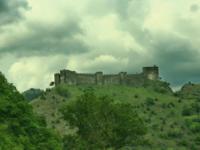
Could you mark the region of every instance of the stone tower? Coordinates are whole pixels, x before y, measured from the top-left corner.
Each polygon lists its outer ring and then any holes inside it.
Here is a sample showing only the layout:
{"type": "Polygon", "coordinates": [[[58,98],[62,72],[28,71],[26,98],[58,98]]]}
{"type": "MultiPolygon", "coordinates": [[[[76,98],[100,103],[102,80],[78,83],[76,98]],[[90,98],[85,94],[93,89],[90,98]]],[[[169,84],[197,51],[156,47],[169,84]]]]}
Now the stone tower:
{"type": "Polygon", "coordinates": [[[103,85],[103,72],[98,72],[95,74],[96,80],[97,81],[95,81],[97,85],[103,85]]]}
{"type": "Polygon", "coordinates": [[[120,80],[120,84],[123,85],[125,84],[127,72],[120,72],[119,74],[120,80]]]}
{"type": "Polygon", "coordinates": [[[159,78],[159,67],[158,67],[154,65],[153,67],[143,67],[143,73],[144,77],[150,80],[158,80],[159,78]]]}
{"type": "Polygon", "coordinates": [[[54,76],[54,78],[55,86],[56,86],[60,84],[60,73],[56,73],[54,76]]]}

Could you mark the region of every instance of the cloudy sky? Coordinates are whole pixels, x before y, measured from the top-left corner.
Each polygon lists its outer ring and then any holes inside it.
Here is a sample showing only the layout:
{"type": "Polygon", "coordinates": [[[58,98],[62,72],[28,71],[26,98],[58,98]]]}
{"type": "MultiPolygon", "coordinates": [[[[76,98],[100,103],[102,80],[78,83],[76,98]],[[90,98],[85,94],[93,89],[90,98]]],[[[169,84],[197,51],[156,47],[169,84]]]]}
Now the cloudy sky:
{"type": "Polygon", "coordinates": [[[75,70],[79,72],[95,72],[100,70],[106,73],[116,73],[120,71],[127,71],[130,73],[141,72],[141,66],[159,65],[160,69],[161,77],[165,80],[169,81],[173,87],[177,87],[188,81],[200,82],[200,0],[0,0],[0,70],[5,74],[9,81],[15,84],[20,91],[22,91],[32,87],[37,88],[46,88],[53,77],[53,74],[64,68],[75,70]]]}

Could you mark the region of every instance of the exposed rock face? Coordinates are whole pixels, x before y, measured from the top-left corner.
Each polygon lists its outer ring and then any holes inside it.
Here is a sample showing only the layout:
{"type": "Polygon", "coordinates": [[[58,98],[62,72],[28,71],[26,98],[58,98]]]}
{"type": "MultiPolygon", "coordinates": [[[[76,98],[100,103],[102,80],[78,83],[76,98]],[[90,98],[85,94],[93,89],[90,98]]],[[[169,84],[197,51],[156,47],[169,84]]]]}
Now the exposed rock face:
{"type": "Polygon", "coordinates": [[[103,72],[96,72],[95,74],[77,73],[75,71],[65,70],[61,70],[60,73],[56,73],[54,77],[55,86],[56,86],[60,84],[77,85],[85,84],[98,85],[130,85],[139,86],[143,84],[146,79],[153,80],[158,80],[159,78],[159,69],[157,66],[153,66],[151,67],[143,67],[143,72],[138,74],[128,74],[125,72],[121,72],[118,74],[105,74],[104,76],[103,72]]]}

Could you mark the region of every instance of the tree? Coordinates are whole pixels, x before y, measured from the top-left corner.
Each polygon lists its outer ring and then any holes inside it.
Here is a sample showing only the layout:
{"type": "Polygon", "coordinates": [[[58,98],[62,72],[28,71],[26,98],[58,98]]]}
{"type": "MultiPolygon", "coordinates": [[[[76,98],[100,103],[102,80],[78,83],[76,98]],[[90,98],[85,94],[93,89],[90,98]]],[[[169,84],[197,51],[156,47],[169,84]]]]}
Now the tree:
{"type": "Polygon", "coordinates": [[[31,89],[28,90],[23,92],[22,94],[25,98],[26,99],[29,101],[31,101],[39,97],[44,94],[44,91],[43,90],[31,88],[31,89]]]}
{"type": "Polygon", "coordinates": [[[46,124],[44,120],[33,113],[32,107],[28,103],[24,98],[17,90],[13,85],[8,83],[4,76],[0,72],[0,150],[62,150],[62,144],[60,138],[49,129],[46,128],[46,124]]]}
{"type": "Polygon", "coordinates": [[[76,135],[66,136],[65,146],[70,145],[71,149],[103,149],[112,148],[117,149],[121,148],[125,146],[136,145],[141,141],[142,136],[146,133],[146,129],[142,120],[140,119],[135,111],[133,106],[129,104],[116,103],[109,97],[105,96],[101,97],[97,97],[92,90],[88,90],[75,101],[72,102],[63,107],[62,112],[66,121],[68,121],[71,127],[77,128],[77,132],[76,135]]]}

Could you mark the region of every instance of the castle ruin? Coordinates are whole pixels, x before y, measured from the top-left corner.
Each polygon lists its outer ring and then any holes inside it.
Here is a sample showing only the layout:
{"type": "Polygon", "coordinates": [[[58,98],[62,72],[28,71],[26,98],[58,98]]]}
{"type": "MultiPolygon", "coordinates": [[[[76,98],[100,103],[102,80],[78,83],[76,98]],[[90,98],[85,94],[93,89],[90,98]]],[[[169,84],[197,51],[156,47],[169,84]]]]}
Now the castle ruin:
{"type": "Polygon", "coordinates": [[[83,73],[76,73],[75,71],[65,70],[61,70],[60,73],[56,73],[54,76],[54,80],[55,86],[57,86],[61,84],[74,85],[128,85],[139,86],[143,84],[145,80],[159,80],[159,69],[157,66],[153,66],[151,67],[143,67],[143,69],[142,73],[136,74],[127,74],[127,72],[121,72],[118,74],[103,74],[103,72],[96,72],[95,74],[83,73]]]}

